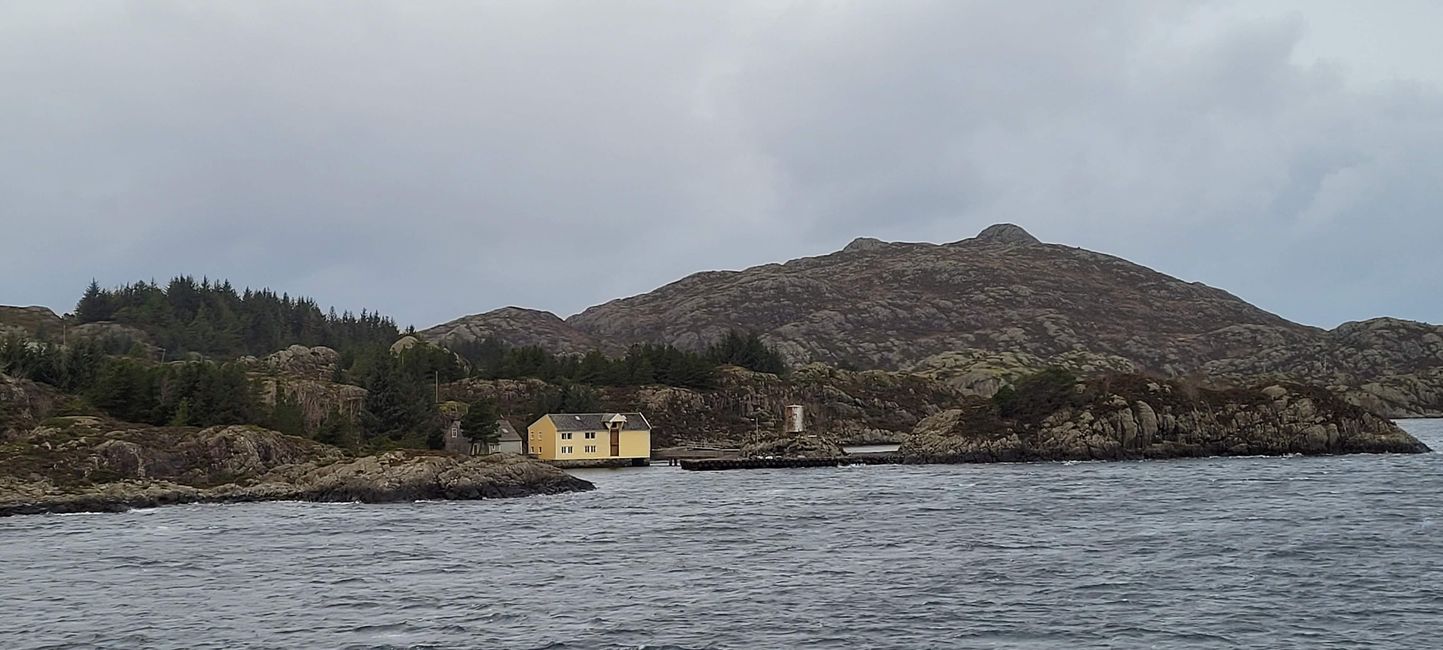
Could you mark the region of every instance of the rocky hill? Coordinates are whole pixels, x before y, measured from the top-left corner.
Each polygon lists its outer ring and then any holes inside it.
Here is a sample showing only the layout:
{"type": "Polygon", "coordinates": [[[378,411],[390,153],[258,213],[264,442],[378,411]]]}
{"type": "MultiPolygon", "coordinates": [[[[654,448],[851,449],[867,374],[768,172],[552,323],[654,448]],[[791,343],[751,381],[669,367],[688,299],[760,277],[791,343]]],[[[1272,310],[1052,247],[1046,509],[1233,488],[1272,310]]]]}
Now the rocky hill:
{"type": "Polygon", "coordinates": [[[555,354],[583,354],[592,350],[615,352],[621,349],[610,341],[599,339],[572,327],[559,317],[549,312],[513,307],[507,307],[480,314],[467,316],[418,332],[419,336],[427,341],[444,345],[494,338],[514,347],[529,346],[540,346],[555,354]]]}
{"type": "Polygon", "coordinates": [[[1196,367],[1209,360],[1228,356],[1239,343],[1229,328],[1246,327],[1249,346],[1260,340],[1283,343],[1315,337],[1317,331],[1265,312],[1222,290],[1173,278],[1119,258],[1072,247],[1040,243],[1015,225],[989,227],[977,237],[945,245],[858,240],[838,253],[737,271],[699,273],[646,294],[593,307],[566,321],[575,328],[600,339],[622,344],[651,341],[696,348],[734,327],[761,332],[794,363],[817,361],[868,368],[906,369],[934,355],[969,349],[1019,352],[1046,358],[1078,350],[1127,358],[1148,369],[1164,371],[1196,367]]]}

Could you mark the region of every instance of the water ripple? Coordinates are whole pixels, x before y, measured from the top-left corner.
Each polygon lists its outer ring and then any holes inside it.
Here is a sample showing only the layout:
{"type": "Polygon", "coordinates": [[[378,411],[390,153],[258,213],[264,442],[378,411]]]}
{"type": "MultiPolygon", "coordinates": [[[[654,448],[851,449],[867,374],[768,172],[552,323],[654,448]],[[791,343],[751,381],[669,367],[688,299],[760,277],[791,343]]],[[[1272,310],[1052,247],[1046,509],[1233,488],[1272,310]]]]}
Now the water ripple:
{"type": "MultiPolygon", "coordinates": [[[[931,467],[905,466],[690,474],[673,468],[584,472],[599,491],[512,501],[375,505],[286,503],[180,506],[112,515],[18,517],[1,520],[0,645],[6,648],[478,648],[702,650],[767,647],[828,648],[1006,647],[1011,648],[1431,648],[1443,629],[1443,537],[1438,534],[1443,455],[1208,459],[1187,461],[931,467]]],[[[1443,421],[1405,422],[1429,443],[1443,449],[1443,421]]]]}

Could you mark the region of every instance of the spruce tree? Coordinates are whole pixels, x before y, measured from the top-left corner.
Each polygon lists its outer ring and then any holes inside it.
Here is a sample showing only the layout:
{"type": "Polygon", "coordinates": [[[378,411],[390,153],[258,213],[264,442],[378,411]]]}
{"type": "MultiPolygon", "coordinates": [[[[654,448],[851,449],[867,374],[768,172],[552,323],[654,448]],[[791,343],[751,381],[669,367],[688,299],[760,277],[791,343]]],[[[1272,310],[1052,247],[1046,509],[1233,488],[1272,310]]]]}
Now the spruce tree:
{"type": "Polygon", "coordinates": [[[498,407],[494,400],[487,398],[481,398],[471,403],[466,413],[461,420],[461,431],[473,444],[481,445],[486,450],[493,450],[499,440],[500,433],[498,423],[500,417],[498,407]]]}

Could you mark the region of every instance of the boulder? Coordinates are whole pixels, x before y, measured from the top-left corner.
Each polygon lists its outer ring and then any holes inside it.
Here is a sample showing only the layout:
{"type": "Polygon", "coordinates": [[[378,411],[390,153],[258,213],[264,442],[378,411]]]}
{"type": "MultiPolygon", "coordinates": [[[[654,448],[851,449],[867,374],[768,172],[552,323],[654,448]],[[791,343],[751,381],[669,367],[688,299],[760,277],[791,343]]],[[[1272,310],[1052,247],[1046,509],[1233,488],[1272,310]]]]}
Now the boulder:
{"type": "Polygon", "coordinates": [[[323,346],[309,347],[298,345],[292,345],[285,349],[266,356],[262,361],[263,366],[274,371],[315,380],[329,380],[334,374],[340,361],[340,355],[336,350],[323,346]]]}

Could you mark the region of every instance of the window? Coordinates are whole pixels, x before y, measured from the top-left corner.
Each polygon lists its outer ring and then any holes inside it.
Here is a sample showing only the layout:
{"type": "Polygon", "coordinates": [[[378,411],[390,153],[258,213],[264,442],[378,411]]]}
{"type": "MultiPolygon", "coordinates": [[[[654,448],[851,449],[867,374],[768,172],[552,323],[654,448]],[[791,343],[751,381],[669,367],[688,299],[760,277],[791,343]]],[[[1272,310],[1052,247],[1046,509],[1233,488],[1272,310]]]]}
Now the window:
{"type": "Polygon", "coordinates": [[[586,433],[585,434],[585,439],[596,439],[597,434],[595,433],[597,432],[588,432],[586,433]]]}
{"type": "Polygon", "coordinates": [[[573,453],[573,446],[564,446],[560,448],[562,454],[569,454],[573,453]]]}
{"type": "Polygon", "coordinates": [[[561,439],[566,440],[570,440],[573,438],[573,434],[568,432],[569,433],[562,433],[561,435],[561,439]]]}
{"type": "Polygon", "coordinates": [[[585,452],[593,453],[597,451],[597,445],[589,445],[584,447],[585,452]]]}

